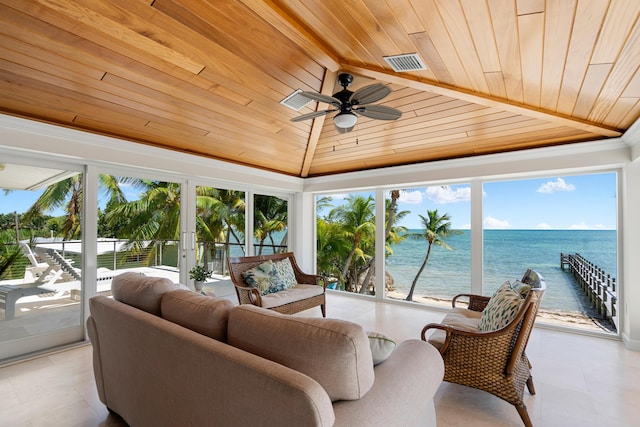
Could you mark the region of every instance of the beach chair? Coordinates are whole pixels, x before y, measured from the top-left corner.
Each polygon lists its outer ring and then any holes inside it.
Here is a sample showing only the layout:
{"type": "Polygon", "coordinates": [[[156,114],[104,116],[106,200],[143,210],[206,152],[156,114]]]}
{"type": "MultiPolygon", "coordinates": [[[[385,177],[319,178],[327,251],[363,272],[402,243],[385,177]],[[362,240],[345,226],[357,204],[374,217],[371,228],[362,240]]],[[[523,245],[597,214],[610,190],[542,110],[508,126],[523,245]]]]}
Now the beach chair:
{"type": "Polygon", "coordinates": [[[30,264],[25,269],[24,283],[31,283],[35,282],[38,278],[44,275],[46,276],[45,271],[50,270],[49,264],[45,262],[40,262],[29,246],[26,242],[20,242],[19,244],[23,254],[29,260],[30,264]]]}

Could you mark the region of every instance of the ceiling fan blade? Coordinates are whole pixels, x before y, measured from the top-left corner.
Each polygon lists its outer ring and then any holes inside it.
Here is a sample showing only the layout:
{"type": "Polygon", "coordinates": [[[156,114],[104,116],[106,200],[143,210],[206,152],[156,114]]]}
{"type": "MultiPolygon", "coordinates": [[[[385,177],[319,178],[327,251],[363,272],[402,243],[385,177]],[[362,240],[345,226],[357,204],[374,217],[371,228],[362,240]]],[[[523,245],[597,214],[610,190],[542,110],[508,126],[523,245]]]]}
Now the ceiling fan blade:
{"type": "Polygon", "coordinates": [[[373,119],[384,120],[395,120],[401,117],[402,113],[398,110],[390,107],[378,105],[370,105],[366,106],[361,106],[355,109],[355,112],[363,116],[368,117],[373,119]]]}
{"type": "Polygon", "coordinates": [[[291,119],[292,122],[297,122],[306,120],[325,115],[331,112],[338,111],[333,109],[329,109],[327,110],[321,110],[305,114],[302,115],[291,119]]]}
{"type": "Polygon", "coordinates": [[[392,90],[389,86],[381,83],[377,83],[375,84],[369,85],[359,89],[354,92],[350,99],[353,104],[357,104],[361,105],[376,102],[384,98],[390,94],[392,90]]]}
{"type": "Polygon", "coordinates": [[[338,106],[341,104],[339,100],[331,96],[313,92],[302,92],[298,94],[304,96],[306,96],[305,97],[315,101],[321,102],[338,106]]]}

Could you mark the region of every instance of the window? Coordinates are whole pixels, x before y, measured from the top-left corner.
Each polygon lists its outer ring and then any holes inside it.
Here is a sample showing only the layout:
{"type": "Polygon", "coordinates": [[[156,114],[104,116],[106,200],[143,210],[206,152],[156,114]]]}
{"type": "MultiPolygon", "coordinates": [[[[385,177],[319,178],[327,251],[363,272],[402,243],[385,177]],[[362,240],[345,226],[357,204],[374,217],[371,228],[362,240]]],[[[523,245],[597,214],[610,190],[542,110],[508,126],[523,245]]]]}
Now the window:
{"type": "Polygon", "coordinates": [[[469,293],[471,280],[470,228],[470,186],[465,184],[455,184],[403,189],[388,191],[386,196],[387,228],[389,232],[386,237],[386,279],[387,296],[391,298],[433,304],[449,301],[458,293],[469,293]],[[393,221],[389,227],[389,218],[393,221]]]}
{"type": "Polygon", "coordinates": [[[614,284],[617,273],[617,179],[615,172],[595,174],[564,176],[533,179],[490,182],[483,185],[484,230],[483,245],[484,260],[483,273],[483,293],[488,296],[505,281],[520,278],[528,267],[538,271],[546,278],[547,288],[540,310],[542,321],[559,322],[576,327],[616,333],[616,307],[612,300],[617,294],[614,284]],[[602,280],[606,289],[593,291],[582,285],[571,272],[568,263],[563,264],[561,254],[573,257],[580,256],[584,264],[590,264],[602,271],[602,280]]]}

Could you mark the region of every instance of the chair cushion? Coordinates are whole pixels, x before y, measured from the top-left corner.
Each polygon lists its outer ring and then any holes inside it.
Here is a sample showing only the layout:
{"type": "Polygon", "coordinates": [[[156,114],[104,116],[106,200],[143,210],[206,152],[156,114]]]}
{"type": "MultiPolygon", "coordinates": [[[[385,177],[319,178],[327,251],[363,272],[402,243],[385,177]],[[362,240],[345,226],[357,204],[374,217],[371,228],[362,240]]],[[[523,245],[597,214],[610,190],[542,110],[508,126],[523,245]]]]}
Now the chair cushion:
{"type": "Polygon", "coordinates": [[[374,366],[367,336],[360,325],[342,320],[323,318],[308,318],[286,315],[250,305],[242,305],[233,308],[230,314],[228,328],[228,343],[234,346],[303,373],[318,382],[325,390],[332,401],[360,399],[372,388],[374,380],[374,366]]]}
{"type": "Polygon", "coordinates": [[[224,299],[207,296],[199,294],[190,290],[176,290],[163,294],[161,302],[161,314],[164,319],[180,325],[201,334],[226,343],[227,328],[229,313],[234,304],[231,301],[224,299]]]}
{"type": "Polygon", "coordinates": [[[272,308],[277,307],[297,301],[323,294],[323,286],[302,284],[298,284],[292,288],[275,293],[272,293],[262,296],[262,307],[267,308],[272,308]]]}
{"type": "MultiPolygon", "coordinates": [[[[464,330],[478,332],[479,330],[478,324],[479,324],[482,313],[478,311],[471,310],[459,307],[455,307],[451,309],[440,323],[446,325],[452,326],[464,330]]],[[[433,334],[428,338],[428,342],[439,349],[443,347],[446,337],[445,331],[435,328],[433,334]]]]}
{"type": "Polygon", "coordinates": [[[112,294],[115,300],[148,312],[155,315],[160,315],[161,300],[164,293],[180,288],[180,285],[175,285],[171,280],[167,278],[147,276],[145,274],[133,272],[125,272],[114,277],[111,284],[112,294]]]}
{"type": "Polygon", "coordinates": [[[502,328],[508,324],[516,317],[521,306],[524,301],[520,294],[512,289],[510,284],[507,280],[501,287],[496,290],[490,299],[485,308],[482,312],[480,321],[478,326],[481,331],[494,331],[502,328]]]}
{"type": "Polygon", "coordinates": [[[271,260],[268,260],[246,271],[242,272],[243,279],[247,285],[257,288],[262,296],[264,295],[285,290],[286,286],[284,281],[281,277],[277,268],[276,268],[271,260]]]}

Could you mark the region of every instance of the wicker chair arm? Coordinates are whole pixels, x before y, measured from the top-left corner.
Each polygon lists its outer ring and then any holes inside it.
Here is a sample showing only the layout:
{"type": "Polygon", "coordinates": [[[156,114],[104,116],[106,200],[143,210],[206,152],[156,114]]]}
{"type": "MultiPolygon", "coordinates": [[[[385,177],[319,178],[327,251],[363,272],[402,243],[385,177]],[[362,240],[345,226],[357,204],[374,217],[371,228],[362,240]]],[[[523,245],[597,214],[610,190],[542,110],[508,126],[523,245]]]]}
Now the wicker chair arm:
{"type": "Polygon", "coordinates": [[[238,285],[234,283],[234,285],[237,289],[240,301],[239,302],[240,304],[245,303],[250,303],[258,306],[262,306],[261,296],[259,291],[255,287],[245,286],[238,285]]]}
{"type": "Polygon", "coordinates": [[[323,286],[326,290],[327,282],[327,278],[321,275],[317,275],[302,273],[297,273],[296,277],[299,283],[308,284],[314,284],[319,286],[323,286]]]}
{"type": "Polygon", "coordinates": [[[450,346],[455,343],[455,348],[464,348],[468,349],[472,348],[477,349],[466,354],[471,359],[478,357],[477,351],[481,347],[489,350],[490,357],[505,360],[509,359],[511,347],[508,343],[511,343],[515,327],[508,327],[495,331],[488,332],[482,331],[472,331],[449,325],[432,323],[426,325],[421,332],[421,339],[427,342],[426,334],[429,329],[439,329],[445,331],[446,335],[445,341],[440,351],[443,356],[450,346]]]}
{"type": "Polygon", "coordinates": [[[452,307],[455,307],[457,302],[458,298],[468,298],[468,309],[475,311],[483,311],[490,299],[490,297],[480,295],[472,294],[458,294],[453,298],[452,303],[452,307]]]}

